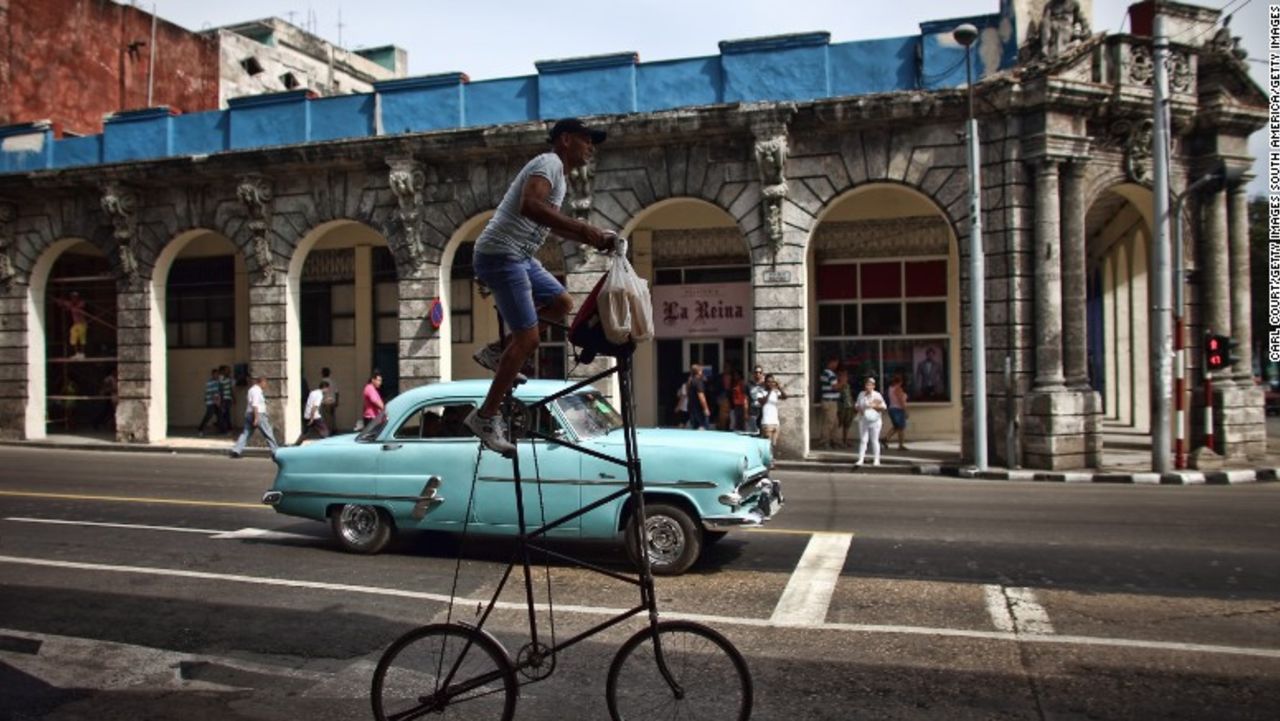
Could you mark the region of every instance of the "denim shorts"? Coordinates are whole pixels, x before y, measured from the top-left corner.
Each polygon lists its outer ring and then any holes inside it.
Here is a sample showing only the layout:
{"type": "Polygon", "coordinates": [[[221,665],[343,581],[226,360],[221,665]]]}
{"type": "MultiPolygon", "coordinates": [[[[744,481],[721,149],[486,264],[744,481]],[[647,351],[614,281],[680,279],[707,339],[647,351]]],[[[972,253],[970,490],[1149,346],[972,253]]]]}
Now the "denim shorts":
{"type": "Polygon", "coordinates": [[[538,325],[537,309],[547,305],[556,297],[566,292],[564,287],[540,263],[536,258],[514,258],[509,256],[483,253],[476,253],[473,258],[473,266],[476,277],[489,288],[508,331],[522,331],[538,325]]]}

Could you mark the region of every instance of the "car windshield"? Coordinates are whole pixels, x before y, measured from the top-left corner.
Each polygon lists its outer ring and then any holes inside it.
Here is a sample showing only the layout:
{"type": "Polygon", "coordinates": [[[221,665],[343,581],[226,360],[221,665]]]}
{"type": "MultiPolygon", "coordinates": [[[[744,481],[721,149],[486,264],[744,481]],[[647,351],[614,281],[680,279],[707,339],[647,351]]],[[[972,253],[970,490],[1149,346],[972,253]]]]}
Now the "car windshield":
{"type": "Polygon", "coordinates": [[[387,417],[384,413],[364,426],[357,436],[357,441],[368,442],[375,441],[386,425],[387,421],[387,417]]]}
{"type": "Polygon", "coordinates": [[[622,427],[623,423],[620,415],[598,391],[591,390],[566,396],[556,401],[557,406],[577,436],[582,439],[600,436],[622,427]]]}

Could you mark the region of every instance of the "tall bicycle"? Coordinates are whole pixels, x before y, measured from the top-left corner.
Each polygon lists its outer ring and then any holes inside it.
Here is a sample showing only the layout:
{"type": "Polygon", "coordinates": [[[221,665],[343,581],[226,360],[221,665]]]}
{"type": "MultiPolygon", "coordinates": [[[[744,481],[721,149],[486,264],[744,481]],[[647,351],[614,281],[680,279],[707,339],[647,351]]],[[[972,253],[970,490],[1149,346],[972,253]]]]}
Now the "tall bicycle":
{"type": "Polygon", "coordinates": [[[753,700],[752,679],[744,658],[728,639],[710,627],[691,621],[660,621],[647,546],[642,474],[635,431],[631,355],[619,353],[616,366],[532,404],[523,404],[508,392],[503,409],[515,444],[523,436],[550,441],[627,468],[627,486],[565,516],[528,530],[526,522],[518,454],[512,457],[518,528],[516,548],[492,596],[476,624],[453,622],[429,624],[404,634],[385,651],[376,668],[372,685],[373,712],[377,721],[399,721],[440,717],[476,721],[513,719],[521,685],[542,681],[554,673],[556,654],[635,616],[647,613],[647,625],[622,644],[610,664],[606,684],[607,707],[613,721],[686,718],[702,721],[744,721],[750,718],[753,700]],[[535,608],[530,556],[531,549],[639,588],[639,604],[585,631],[559,642],[554,635],[554,607],[550,607],[551,643],[541,640],[535,608]],[[530,420],[555,401],[614,373],[618,374],[626,458],[617,458],[546,434],[530,420]],[[549,531],[625,495],[639,517],[630,527],[638,553],[636,575],[623,574],[539,546],[549,531]],[[530,637],[514,658],[484,627],[517,563],[522,567],[530,637]]]}

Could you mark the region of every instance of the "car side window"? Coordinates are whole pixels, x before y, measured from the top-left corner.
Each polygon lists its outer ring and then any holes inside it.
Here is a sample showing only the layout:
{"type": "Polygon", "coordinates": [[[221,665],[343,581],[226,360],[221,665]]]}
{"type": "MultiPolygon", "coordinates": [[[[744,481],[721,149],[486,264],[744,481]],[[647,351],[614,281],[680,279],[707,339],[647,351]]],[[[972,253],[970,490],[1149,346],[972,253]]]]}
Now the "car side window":
{"type": "Polygon", "coordinates": [[[473,436],[462,422],[474,407],[474,402],[446,402],[427,405],[417,409],[407,417],[393,435],[398,440],[427,439],[469,438],[473,436]]]}

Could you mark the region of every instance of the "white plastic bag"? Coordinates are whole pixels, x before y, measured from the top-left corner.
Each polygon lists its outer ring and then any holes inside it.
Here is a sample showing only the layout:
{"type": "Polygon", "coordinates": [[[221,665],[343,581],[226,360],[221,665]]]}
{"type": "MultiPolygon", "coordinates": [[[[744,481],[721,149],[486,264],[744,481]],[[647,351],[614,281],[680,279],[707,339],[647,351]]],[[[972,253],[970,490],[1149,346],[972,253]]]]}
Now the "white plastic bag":
{"type": "Polygon", "coordinates": [[[607,341],[616,344],[623,344],[629,341],[640,342],[650,340],[653,336],[652,305],[647,283],[637,275],[625,255],[625,242],[618,242],[618,251],[611,256],[611,264],[599,297],[599,312],[607,341]]]}

